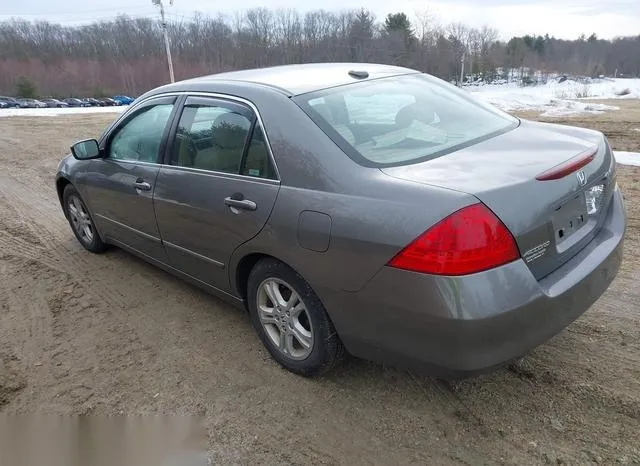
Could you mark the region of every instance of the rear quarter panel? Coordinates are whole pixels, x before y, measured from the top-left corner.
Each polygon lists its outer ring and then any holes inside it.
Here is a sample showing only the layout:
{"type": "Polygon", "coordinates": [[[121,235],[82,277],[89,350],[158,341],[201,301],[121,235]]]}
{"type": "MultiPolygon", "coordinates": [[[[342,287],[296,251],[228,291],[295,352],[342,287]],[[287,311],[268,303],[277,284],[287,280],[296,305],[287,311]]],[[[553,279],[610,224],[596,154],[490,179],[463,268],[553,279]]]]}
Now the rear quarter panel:
{"type": "Polygon", "coordinates": [[[253,100],[260,110],[281,178],[282,184],[273,212],[261,233],[235,251],[230,262],[232,289],[236,289],[234,272],[241,259],[251,253],[267,254],[282,260],[301,274],[320,295],[322,287],[354,291],[358,290],[399,251],[427,229],[452,212],[477,201],[474,197],[467,194],[391,178],[375,168],[366,168],[356,164],[334,144],[296,104],[283,96],[268,101],[253,100]],[[320,212],[331,217],[329,248],[324,252],[311,251],[300,246],[297,233],[300,214],[304,211],[320,212]]]}

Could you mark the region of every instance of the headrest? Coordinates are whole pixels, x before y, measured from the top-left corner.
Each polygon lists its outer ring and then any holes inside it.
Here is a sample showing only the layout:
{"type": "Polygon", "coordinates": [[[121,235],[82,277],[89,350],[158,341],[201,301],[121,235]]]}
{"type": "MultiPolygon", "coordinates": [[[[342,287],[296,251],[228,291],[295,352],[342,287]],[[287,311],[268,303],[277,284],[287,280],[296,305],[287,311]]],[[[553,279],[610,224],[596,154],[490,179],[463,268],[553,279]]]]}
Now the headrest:
{"type": "Polygon", "coordinates": [[[212,126],[213,136],[217,144],[224,149],[242,149],[244,145],[245,139],[249,129],[250,124],[247,118],[237,113],[226,113],[217,117],[212,126]]]}
{"type": "Polygon", "coordinates": [[[404,128],[408,127],[415,121],[417,121],[426,124],[431,124],[436,116],[436,114],[429,108],[426,105],[415,102],[400,109],[395,118],[395,122],[399,127],[404,128]]]}
{"type": "Polygon", "coordinates": [[[420,109],[417,103],[413,103],[401,108],[396,115],[395,122],[398,126],[403,127],[408,127],[415,120],[420,119],[420,109]]]}

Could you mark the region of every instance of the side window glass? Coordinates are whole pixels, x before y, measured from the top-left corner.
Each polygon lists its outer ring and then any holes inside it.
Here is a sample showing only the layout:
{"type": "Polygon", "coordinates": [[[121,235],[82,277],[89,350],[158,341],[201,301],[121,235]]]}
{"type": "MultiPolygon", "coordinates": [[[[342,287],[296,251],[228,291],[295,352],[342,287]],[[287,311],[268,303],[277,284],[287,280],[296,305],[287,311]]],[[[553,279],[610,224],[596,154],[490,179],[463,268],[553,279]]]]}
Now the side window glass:
{"type": "Polygon", "coordinates": [[[158,104],[158,105],[146,107],[141,110],[119,128],[111,139],[108,148],[108,157],[115,160],[137,161],[154,163],[158,161],[158,154],[162,138],[174,104],[158,104]]]}
{"type": "Polygon", "coordinates": [[[271,162],[263,131],[259,124],[256,124],[253,131],[249,144],[244,164],[241,171],[243,175],[269,179],[277,179],[274,168],[271,162]]]}
{"type": "Polygon", "coordinates": [[[187,105],[184,109],[176,133],[176,139],[172,150],[171,165],[229,173],[239,174],[246,141],[251,127],[251,120],[246,116],[234,111],[233,107],[226,108],[223,104],[216,105],[187,105]]]}

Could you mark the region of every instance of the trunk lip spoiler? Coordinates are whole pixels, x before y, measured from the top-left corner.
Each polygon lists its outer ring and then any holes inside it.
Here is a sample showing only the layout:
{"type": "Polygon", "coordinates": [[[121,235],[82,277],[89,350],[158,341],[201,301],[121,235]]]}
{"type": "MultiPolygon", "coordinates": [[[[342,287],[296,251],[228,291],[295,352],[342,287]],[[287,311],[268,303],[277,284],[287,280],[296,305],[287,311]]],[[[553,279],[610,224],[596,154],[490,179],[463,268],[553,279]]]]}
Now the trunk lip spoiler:
{"type": "Polygon", "coordinates": [[[599,149],[597,146],[586,150],[575,156],[537,175],[535,180],[542,181],[548,181],[561,179],[579,170],[593,161],[599,149]]]}

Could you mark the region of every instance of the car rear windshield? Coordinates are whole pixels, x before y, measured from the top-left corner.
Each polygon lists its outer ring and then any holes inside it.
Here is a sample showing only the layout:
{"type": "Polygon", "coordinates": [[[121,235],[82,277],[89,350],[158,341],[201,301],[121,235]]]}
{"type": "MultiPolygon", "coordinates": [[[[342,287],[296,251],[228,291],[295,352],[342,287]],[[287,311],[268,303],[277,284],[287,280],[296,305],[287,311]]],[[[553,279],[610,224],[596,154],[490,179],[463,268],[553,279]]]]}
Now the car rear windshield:
{"type": "Polygon", "coordinates": [[[361,165],[377,167],[411,164],[435,158],[476,143],[507,131],[517,126],[519,120],[491,106],[478,101],[467,92],[438,79],[422,74],[412,74],[404,76],[365,81],[298,96],[294,99],[320,128],[348,155],[361,165]]]}

